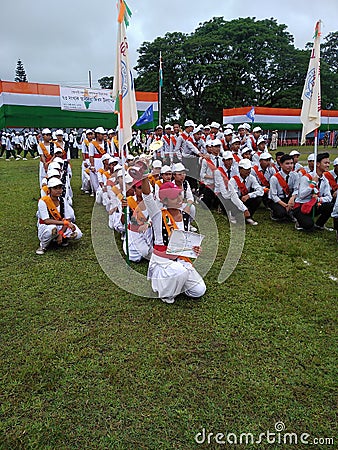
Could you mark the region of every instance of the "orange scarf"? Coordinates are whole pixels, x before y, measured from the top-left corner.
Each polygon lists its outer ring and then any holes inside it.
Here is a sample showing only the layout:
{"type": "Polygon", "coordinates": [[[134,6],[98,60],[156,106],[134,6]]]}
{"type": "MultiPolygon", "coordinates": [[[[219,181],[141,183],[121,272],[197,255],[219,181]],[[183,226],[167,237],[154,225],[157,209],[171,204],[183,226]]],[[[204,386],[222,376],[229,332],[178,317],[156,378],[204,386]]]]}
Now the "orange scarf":
{"type": "Polygon", "coordinates": [[[48,151],[46,147],[43,142],[40,142],[39,145],[42,150],[43,153],[47,163],[48,162],[51,160],[52,156],[48,151]]]}
{"type": "Polygon", "coordinates": [[[329,172],[324,172],[324,174],[323,174],[328,181],[333,192],[337,191],[338,187],[338,185],[336,181],[335,180],[334,176],[329,172]]]}
{"type": "MultiPolygon", "coordinates": [[[[166,209],[162,209],[162,220],[164,224],[169,237],[170,237],[172,232],[174,229],[178,229],[178,227],[172,215],[166,209]]],[[[179,256],[178,258],[187,262],[192,263],[191,260],[187,257],[183,256],[179,256]]]]}
{"type": "Polygon", "coordinates": [[[132,195],[127,197],[127,202],[129,207],[133,212],[133,216],[135,219],[138,225],[141,225],[145,223],[147,219],[146,218],[142,211],[137,202],[132,195]]]}
{"type": "Polygon", "coordinates": [[[65,159],[66,159],[67,155],[65,151],[58,141],[56,141],[53,143],[57,146],[56,147],[62,150],[62,158],[65,159]]]}
{"type": "Polygon", "coordinates": [[[102,148],[99,143],[95,140],[93,141],[92,142],[92,143],[98,152],[98,153],[102,155],[106,154],[106,151],[103,149],[102,148]]]}
{"type": "Polygon", "coordinates": [[[58,221],[62,221],[63,219],[56,206],[50,196],[47,195],[41,198],[41,200],[42,200],[46,203],[48,210],[53,218],[53,219],[58,221]]]}
{"type": "Polygon", "coordinates": [[[290,190],[288,185],[286,181],[283,177],[278,171],[277,173],[273,175],[276,177],[279,183],[282,188],[283,191],[287,197],[290,195],[290,190]]]}
{"type": "Polygon", "coordinates": [[[248,190],[245,184],[245,183],[240,180],[239,176],[235,175],[233,177],[235,180],[240,191],[242,196],[244,196],[248,194],[248,190]]]}

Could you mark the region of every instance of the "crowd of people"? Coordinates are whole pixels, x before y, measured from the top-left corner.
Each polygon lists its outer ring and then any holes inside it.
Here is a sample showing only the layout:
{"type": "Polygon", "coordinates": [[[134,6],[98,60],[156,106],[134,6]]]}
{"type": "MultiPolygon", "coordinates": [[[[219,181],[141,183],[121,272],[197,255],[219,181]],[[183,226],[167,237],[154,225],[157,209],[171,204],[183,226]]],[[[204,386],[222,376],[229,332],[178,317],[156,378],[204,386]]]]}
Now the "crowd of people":
{"type": "MultiPolygon", "coordinates": [[[[189,259],[167,253],[168,242],[174,229],[197,232],[195,221],[196,204],[225,214],[233,225],[243,219],[249,226],[256,226],[255,213],[261,205],[273,221],[294,223],[296,231],[331,230],[325,226],[331,216],[338,237],[338,158],[334,159],[332,169],[328,152],[318,152],[316,164],[314,154],[308,156],[307,165],[303,167],[299,162],[300,152],[295,149],[288,153],[275,151],[260,127],[251,128],[250,124],[245,123],[238,126],[236,131],[231,123],[222,129],[219,123],[213,122],[208,126],[198,126],[191,120],[187,120],[182,128],[178,124],[159,126],[151,133],[137,151],[125,148],[122,157],[119,152],[118,133],[98,126],[95,130],[83,130],[80,136],[80,153],[82,157],[81,180],[81,190],[92,197],[107,210],[107,225],[121,236],[123,249],[131,261],[149,260],[148,275],[153,289],[164,302],[173,303],[177,295],[183,292],[190,297],[197,298],[203,295],[206,288],[203,280],[189,259]]],[[[71,187],[72,171],[69,163],[72,157],[69,144],[63,130],[44,129],[36,140],[36,150],[40,159],[39,172],[41,195],[38,205],[37,219],[39,247],[35,252],[42,256],[51,245],[67,246],[71,240],[80,240],[82,233],[76,223],[72,202],[73,193],[71,187]]],[[[193,247],[196,257],[200,254],[201,247],[193,247]]]]}

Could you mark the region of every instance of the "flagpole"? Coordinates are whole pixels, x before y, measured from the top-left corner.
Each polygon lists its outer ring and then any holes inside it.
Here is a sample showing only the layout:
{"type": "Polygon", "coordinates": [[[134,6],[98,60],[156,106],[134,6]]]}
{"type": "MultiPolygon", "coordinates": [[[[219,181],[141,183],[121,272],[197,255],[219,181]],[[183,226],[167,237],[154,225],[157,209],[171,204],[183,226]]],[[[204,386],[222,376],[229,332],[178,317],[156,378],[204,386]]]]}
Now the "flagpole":
{"type": "Polygon", "coordinates": [[[318,129],[317,127],[314,131],[314,174],[315,176],[317,172],[316,171],[317,156],[318,152],[318,129]]]}
{"type": "MultiPolygon", "coordinates": [[[[124,133],[123,110],[123,99],[122,86],[121,63],[121,58],[120,53],[117,58],[118,62],[119,89],[118,95],[119,97],[119,111],[118,115],[119,129],[119,152],[121,161],[122,169],[122,190],[123,200],[126,201],[126,184],[125,177],[126,173],[125,168],[124,140],[124,133]]],[[[126,253],[126,259],[127,265],[130,265],[129,253],[128,230],[128,206],[123,208],[124,220],[125,235],[126,253]]],[[[121,40],[121,32],[122,22],[118,22],[119,36],[118,42],[122,41],[121,40]]],[[[121,48],[118,46],[116,51],[120,52],[121,48]]]]}
{"type": "Polygon", "coordinates": [[[158,121],[158,125],[161,125],[162,107],[162,55],[160,50],[160,58],[159,77],[159,88],[158,107],[158,114],[159,116],[158,121]]]}

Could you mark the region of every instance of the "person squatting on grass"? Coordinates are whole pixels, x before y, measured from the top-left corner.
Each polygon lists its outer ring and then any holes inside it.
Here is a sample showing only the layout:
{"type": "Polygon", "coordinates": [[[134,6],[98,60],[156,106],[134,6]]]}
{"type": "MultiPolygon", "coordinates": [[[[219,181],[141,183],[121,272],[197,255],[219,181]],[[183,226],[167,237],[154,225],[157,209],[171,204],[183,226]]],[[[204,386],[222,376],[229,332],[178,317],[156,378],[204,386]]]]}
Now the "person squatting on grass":
{"type": "MultiPolygon", "coordinates": [[[[159,197],[164,207],[160,208],[153,195],[148,177],[147,176],[142,179],[142,192],[145,205],[151,219],[151,224],[154,236],[154,240],[153,251],[150,260],[148,270],[148,277],[151,281],[152,288],[165,303],[173,303],[176,296],[183,292],[188,296],[194,298],[198,298],[204,295],[206,288],[204,281],[187,258],[173,256],[166,253],[168,243],[170,235],[173,229],[179,229],[188,231],[190,225],[189,216],[187,218],[181,210],[183,200],[182,193],[182,189],[171,182],[162,183],[159,189],[159,197]]],[[[201,253],[201,247],[194,247],[193,249],[197,256],[201,253]]]]}
{"type": "Polygon", "coordinates": [[[69,240],[78,240],[82,237],[82,233],[78,226],[74,224],[75,218],[73,209],[66,200],[62,197],[63,185],[60,179],[56,177],[51,177],[48,181],[47,185],[49,193],[39,199],[37,217],[38,236],[40,243],[40,245],[36,251],[36,254],[41,255],[45,253],[48,246],[54,241],[57,245],[66,246],[69,240]]]}

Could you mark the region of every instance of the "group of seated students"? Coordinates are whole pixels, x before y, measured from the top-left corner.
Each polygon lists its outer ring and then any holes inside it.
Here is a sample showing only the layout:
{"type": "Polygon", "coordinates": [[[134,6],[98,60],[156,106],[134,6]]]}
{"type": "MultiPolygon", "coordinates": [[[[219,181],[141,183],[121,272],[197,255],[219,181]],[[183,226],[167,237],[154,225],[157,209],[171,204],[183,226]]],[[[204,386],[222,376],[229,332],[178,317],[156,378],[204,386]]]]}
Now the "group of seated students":
{"type": "Polygon", "coordinates": [[[82,239],[82,232],[75,223],[75,214],[72,206],[73,200],[73,194],[70,182],[72,176],[72,172],[69,160],[69,155],[62,148],[55,145],[52,154],[45,152],[46,157],[40,161],[39,171],[40,189],[40,198],[38,202],[37,223],[39,246],[36,251],[36,254],[43,255],[51,245],[60,246],[68,246],[70,241],[82,239]]]}
{"type": "MultiPolygon", "coordinates": [[[[196,271],[190,261],[167,254],[167,246],[173,229],[198,231],[193,225],[197,202],[208,208],[220,208],[227,213],[230,222],[236,225],[241,217],[249,225],[258,225],[254,218],[255,212],[262,203],[273,221],[294,222],[297,231],[325,230],[326,221],[333,216],[334,230],[338,231],[338,205],[337,201],[338,157],[333,162],[334,169],[330,170],[330,155],[326,152],[317,154],[316,164],[314,155],[308,156],[308,165],[304,168],[299,162],[300,151],[294,150],[287,154],[277,152],[274,159],[268,151],[264,140],[257,140],[257,147],[255,151],[240,142],[239,138],[233,135],[226,148],[219,138],[201,140],[199,129],[192,130],[191,153],[183,152],[181,158],[170,160],[156,152],[150,155],[141,154],[135,157],[127,153],[123,160],[117,155],[105,151],[101,130],[97,128],[95,140],[88,141],[82,169],[82,190],[91,192],[107,212],[109,228],[121,234],[123,249],[131,261],[149,260],[148,275],[154,290],[165,303],[172,303],[181,291],[194,298],[200,297],[205,291],[204,281],[196,271]],[[129,212],[124,214],[126,207],[129,212]]],[[[65,247],[72,240],[81,239],[82,233],[75,223],[75,216],[72,207],[71,173],[66,154],[57,147],[49,161],[42,159],[45,177],[41,179],[41,198],[38,204],[38,236],[41,244],[35,253],[43,255],[51,243],[65,247]]],[[[201,248],[197,247],[193,250],[199,255],[201,248]]]]}

